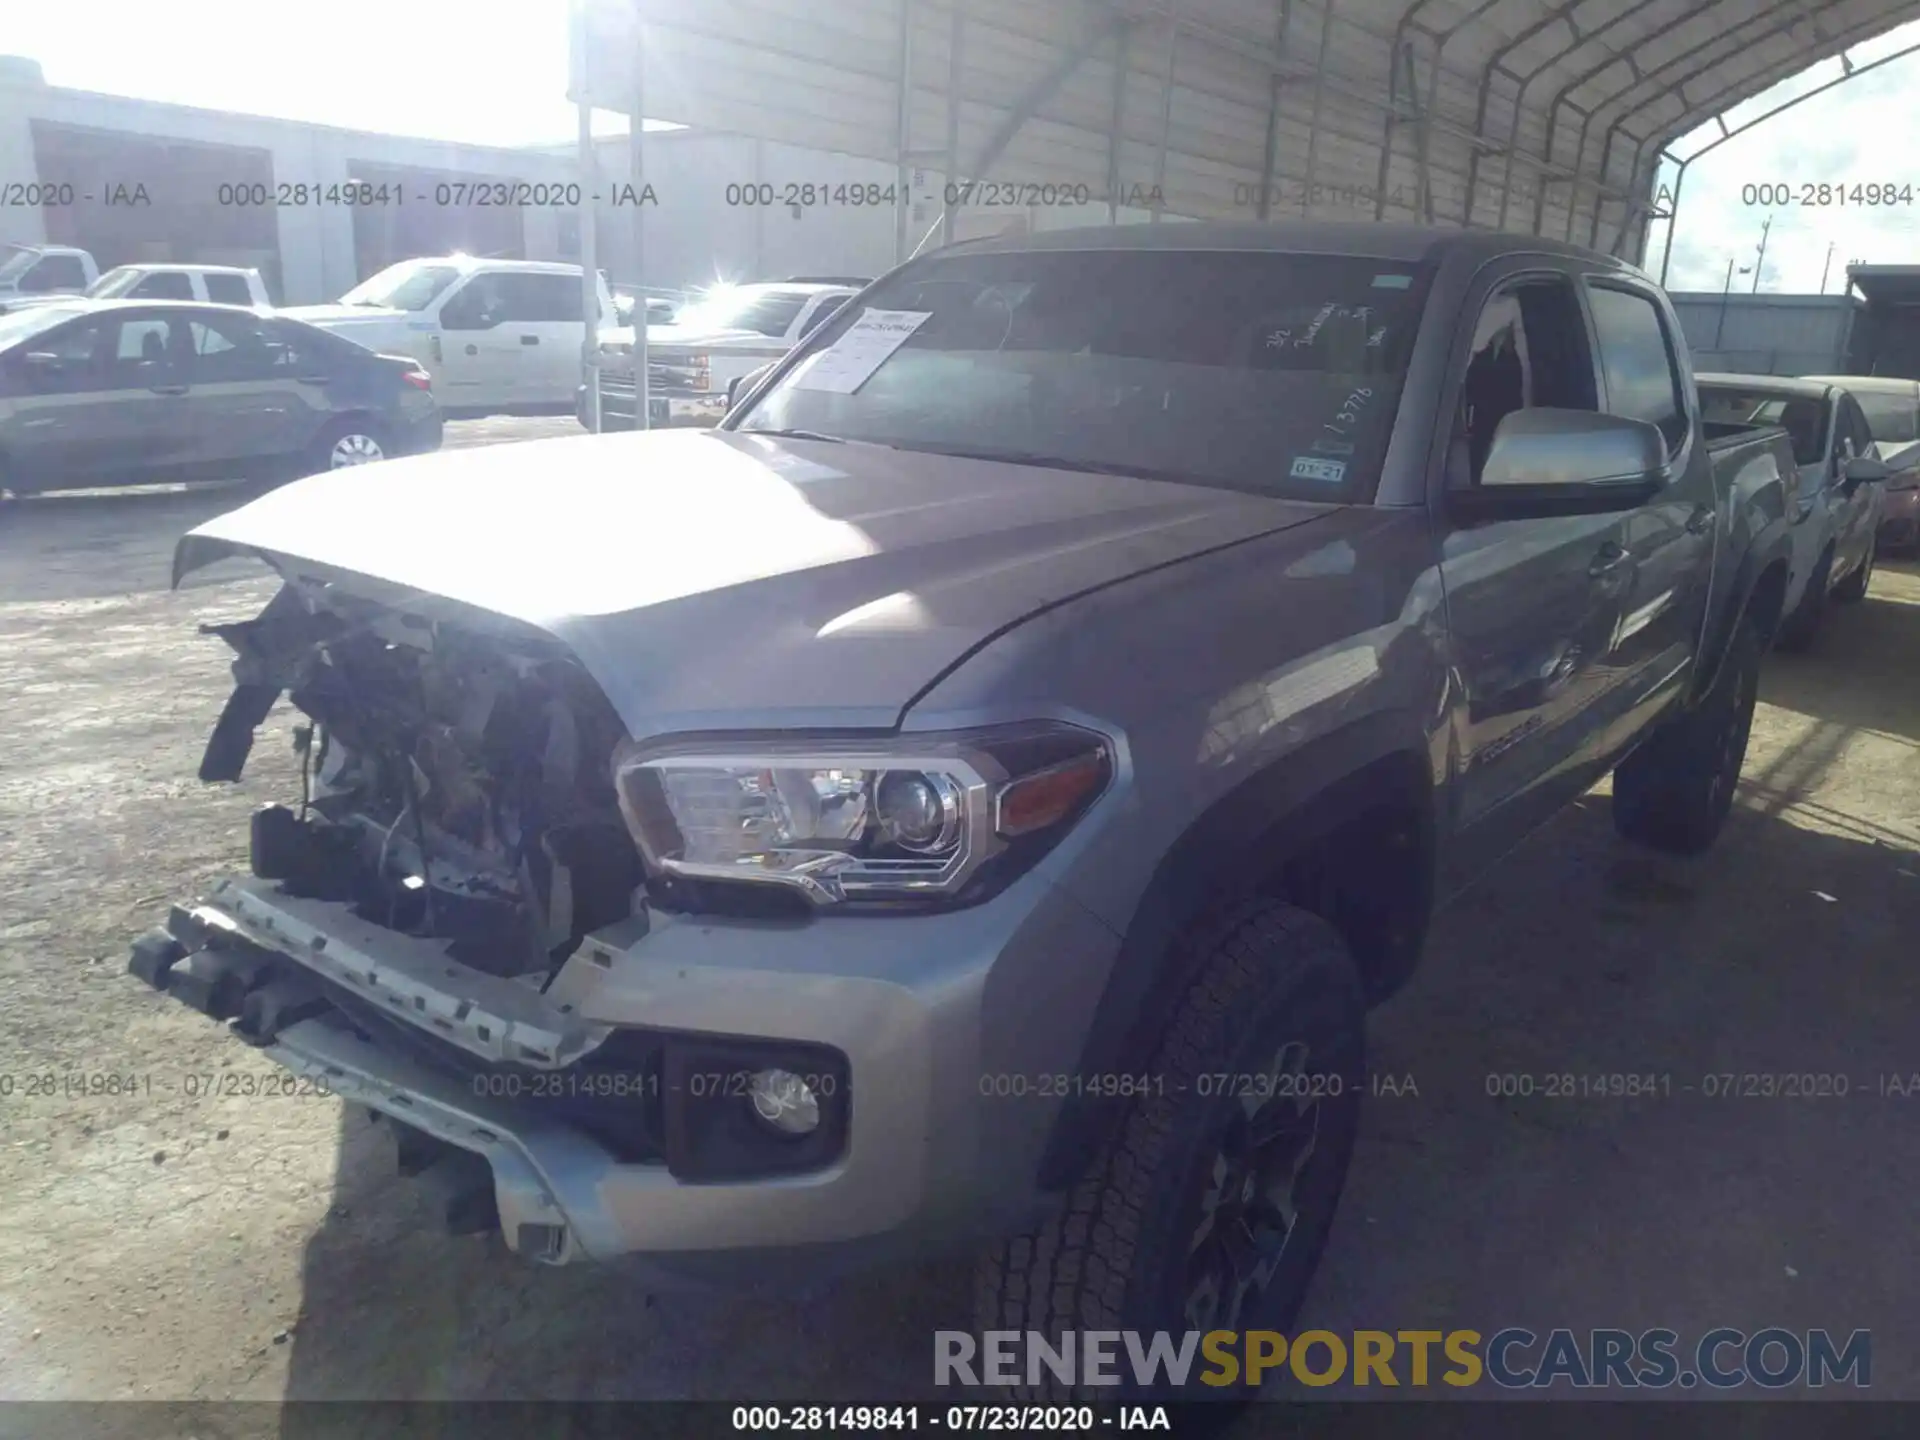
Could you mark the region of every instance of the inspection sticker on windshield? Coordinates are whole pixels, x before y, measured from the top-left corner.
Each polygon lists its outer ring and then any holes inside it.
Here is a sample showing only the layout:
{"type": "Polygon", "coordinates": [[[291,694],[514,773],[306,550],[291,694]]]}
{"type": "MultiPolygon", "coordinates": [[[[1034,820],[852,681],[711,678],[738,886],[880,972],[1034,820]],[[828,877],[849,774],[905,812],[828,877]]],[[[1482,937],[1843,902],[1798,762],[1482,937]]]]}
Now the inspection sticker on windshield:
{"type": "Polygon", "coordinates": [[[1347,466],[1345,462],[1302,456],[1294,460],[1290,473],[1292,478],[1337,484],[1343,481],[1347,466]]]}
{"type": "Polygon", "coordinates": [[[794,382],[795,388],[854,394],[900,346],[931,318],[931,312],[869,309],[825,351],[814,357],[794,382]]]}

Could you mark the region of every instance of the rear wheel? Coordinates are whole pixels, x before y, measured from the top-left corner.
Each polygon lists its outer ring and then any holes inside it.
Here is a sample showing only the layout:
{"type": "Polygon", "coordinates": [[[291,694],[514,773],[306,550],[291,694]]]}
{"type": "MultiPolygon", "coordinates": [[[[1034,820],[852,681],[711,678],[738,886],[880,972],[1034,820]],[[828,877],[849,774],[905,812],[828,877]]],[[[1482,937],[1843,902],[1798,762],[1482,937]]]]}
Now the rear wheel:
{"type": "Polygon", "coordinates": [[[1857,569],[1832,590],[1832,601],[1841,604],[1855,604],[1864,600],[1868,592],[1876,560],[1877,537],[1870,538],[1867,550],[1857,569]]]}
{"type": "Polygon", "coordinates": [[[1713,688],[1696,709],[1676,719],[1644,742],[1614,773],[1612,812],[1617,831],[1628,840],[1671,854],[1691,855],[1706,851],[1717,837],[1729,813],[1749,740],[1764,647],[1759,628],[1751,617],[1743,617],[1713,688]]]}
{"type": "Polygon", "coordinates": [[[325,430],[313,446],[308,467],[310,472],[341,469],[384,460],[389,452],[389,444],[380,428],[371,422],[356,417],[337,422],[325,430]]]}
{"type": "MultiPolygon", "coordinates": [[[[1074,1188],[1063,1211],[1037,1231],[999,1244],[981,1261],[976,1302],[978,1328],[1040,1333],[1057,1347],[1064,1332],[1097,1330],[1186,1331],[1291,1327],[1326,1242],[1350,1161],[1364,1081],[1364,990],[1346,944],[1325,920],[1275,900],[1256,900],[1227,913],[1184,941],[1196,977],[1174,1012],[1159,1053],[1147,1070],[1148,1091],[1132,1099],[1112,1141],[1074,1188]]],[[[1024,1399],[1114,1398],[1112,1391],[1066,1385],[1042,1369],[1039,1387],[1020,1386],[1024,1399]]],[[[1180,1395],[1243,1400],[1252,1392],[1201,1385],[1209,1363],[1197,1355],[1180,1395]]],[[[1133,1394],[1130,1366],[1122,1361],[1123,1390],[1133,1394]]]]}

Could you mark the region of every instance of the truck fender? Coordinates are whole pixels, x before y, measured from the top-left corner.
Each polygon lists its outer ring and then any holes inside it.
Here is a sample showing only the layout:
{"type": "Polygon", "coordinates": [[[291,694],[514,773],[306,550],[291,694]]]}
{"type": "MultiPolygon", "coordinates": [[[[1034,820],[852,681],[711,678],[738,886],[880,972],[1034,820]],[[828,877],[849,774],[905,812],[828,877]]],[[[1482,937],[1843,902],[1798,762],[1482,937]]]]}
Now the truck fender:
{"type": "Polygon", "coordinates": [[[1688,700],[1689,708],[1712,691],[1719,680],[1739,625],[1750,615],[1759,620],[1764,643],[1770,644],[1781,620],[1791,560],[1791,526],[1784,517],[1771,520],[1742,555],[1728,599],[1716,616],[1710,618],[1702,655],[1702,664],[1696,667],[1695,682],[1688,700]]]}
{"type": "MultiPolygon", "coordinates": [[[[1178,937],[1213,909],[1256,891],[1288,862],[1369,810],[1388,803],[1412,813],[1417,889],[1411,903],[1419,918],[1395,953],[1361,957],[1371,1000],[1383,998],[1403,981],[1417,959],[1434,895],[1435,794],[1425,738],[1417,716],[1382,711],[1306,744],[1251,774],[1199,816],[1161,859],[1128,924],[1082,1048],[1079,1074],[1143,1074],[1153,1062],[1165,1026],[1192,978],[1179,963],[1178,937]]],[[[1124,1115],[1124,1098],[1082,1093],[1068,1096],[1049,1136],[1037,1179],[1042,1191],[1064,1190],[1080,1176],[1124,1115]]]]}

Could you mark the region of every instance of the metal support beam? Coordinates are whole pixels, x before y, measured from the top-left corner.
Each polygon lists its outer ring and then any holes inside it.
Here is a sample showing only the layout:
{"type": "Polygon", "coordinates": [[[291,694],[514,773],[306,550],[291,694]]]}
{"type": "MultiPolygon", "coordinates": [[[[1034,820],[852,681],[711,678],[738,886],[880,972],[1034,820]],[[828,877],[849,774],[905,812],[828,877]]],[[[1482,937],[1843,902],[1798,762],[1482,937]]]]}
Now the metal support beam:
{"type": "Polygon", "coordinates": [[[1179,17],[1176,12],[1168,17],[1160,134],[1154,176],[1154,191],[1151,207],[1151,222],[1158,224],[1164,212],[1164,189],[1170,144],[1177,61],[1181,30],[1179,17]]]}
{"type": "Polygon", "coordinates": [[[1023,126],[1086,60],[1110,38],[1125,33],[1135,22],[1131,16],[1110,11],[1100,22],[1090,28],[1075,47],[1061,56],[1048,70],[1031,82],[1002,122],[983,144],[976,162],[964,171],[972,180],[984,180],[1023,126]]]}
{"type": "Polygon", "coordinates": [[[1734,128],[1725,124],[1724,111],[1715,117],[1722,135],[1682,159],[1662,153],[1662,157],[1678,164],[1667,220],[1667,231],[1659,276],[1661,284],[1665,285],[1669,270],[1682,192],[1687,172],[1693,164],[1729,141],[1816,97],[1885,66],[1920,52],[1920,44],[1915,44],[1846,71],[1842,75],[1784,101],[1760,115],[1750,118],[1734,128]]]}
{"type": "Polygon", "coordinates": [[[1311,218],[1316,185],[1319,141],[1323,123],[1327,88],[1327,64],[1331,43],[1337,0],[1325,0],[1322,11],[1322,30],[1319,43],[1313,104],[1301,201],[1301,214],[1311,218]]]}
{"type": "Polygon", "coordinates": [[[1108,137],[1107,172],[1108,214],[1109,224],[1117,224],[1121,183],[1121,154],[1123,144],[1126,82],[1131,63],[1131,41],[1134,27],[1129,24],[1120,27],[1114,34],[1114,64],[1108,137]]]}
{"type": "MultiPolygon", "coordinates": [[[[1276,67],[1269,76],[1268,108],[1265,127],[1260,187],[1257,205],[1257,218],[1264,223],[1270,219],[1276,166],[1278,161],[1280,109],[1285,81],[1280,68],[1276,67]]],[[[1285,58],[1292,17],[1292,0],[1282,0],[1277,10],[1275,48],[1285,58]]]]}
{"type": "Polygon", "coordinates": [[[633,358],[635,394],[635,427],[650,429],[649,311],[646,285],[645,206],[638,199],[645,194],[645,133],[644,114],[646,79],[645,26],[636,22],[632,97],[629,116],[629,168],[634,197],[631,238],[635,287],[633,358]]]}
{"type": "MultiPolygon", "coordinates": [[[[1737,40],[1737,49],[1753,45],[1787,32],[1808,18],[1805,6],[1821,0],[1784,0],[1759,11],[1729,32],[1724,30],[1679,52],[1668,54],[1646,74],[1647,81],[1668,74],[1707,50],[1722,44],[1747,26],[1773,21],[1763,32],[1737,40]]],[[[1545,153],[1551,158],[1557,143],[1562,113],[1575,109],[1569,97],[1613,67],[1616,57],[1605,55],[1564,82],[1547,107],[1548,125],[1545,153]]],[[[1572,164],[1576,172],[1580,171],[1593,118],[1645,83],[1636,79],[1598,102],[1577,110],[1583,116],[1572,164]]],[[[1636,45],[1644,50],[1699,18],[1699,11],[1687,11],[1638,40],[1636,45]]],[[[1570,240],[1578,197],[1570,197],[1567,236],[1570,240]]],[[[1683,85],[1704,71],[1697,69],[1682,76],[1677,83],[1683,85]]],[[[1723,57],[1708,63],[1707,70],[1724,62],[1723,57]]]]}
{"type": "Polygon", "coordinates": [[[911,195],[912,183],[910,154],[913,83],[913,31],[916,12],[916,0],[899,0],[899,48],[896,181],[897,187],[895,264],[903,263],[909,256],[908,240],[912,205],[911,195]]]}
{"type": "Polygon", "coordinates": [[[949,41],[949,68],[947,94],[946,157],[943,167],[943,191],[940,222],[943,246],[954,242],[956,217],[952,206],[945,203],[946,187],[959,183],[963,178],[955,173],[960,151],[961,125],[961,99],[964,77],[964,47],[967,13],[965,0],[952,0],[949,41]]]}

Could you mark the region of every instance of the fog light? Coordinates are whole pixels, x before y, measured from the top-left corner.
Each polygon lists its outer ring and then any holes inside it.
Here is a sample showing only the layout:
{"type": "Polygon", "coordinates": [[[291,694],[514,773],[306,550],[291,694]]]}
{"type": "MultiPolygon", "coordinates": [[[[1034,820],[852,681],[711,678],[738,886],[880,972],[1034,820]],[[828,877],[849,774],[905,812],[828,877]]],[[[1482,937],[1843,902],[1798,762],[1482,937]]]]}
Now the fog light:
{"type": "Polygon", "coordinates": [[[819,1126],[821,1116],[819,1102],[813,1088],[798,1075],[778,1068],[757,1072],[750,1077],[748,1092],[756,1114],[763,1122],[783,1134],[798,1136],[809,1134],[819,1126]]]}

